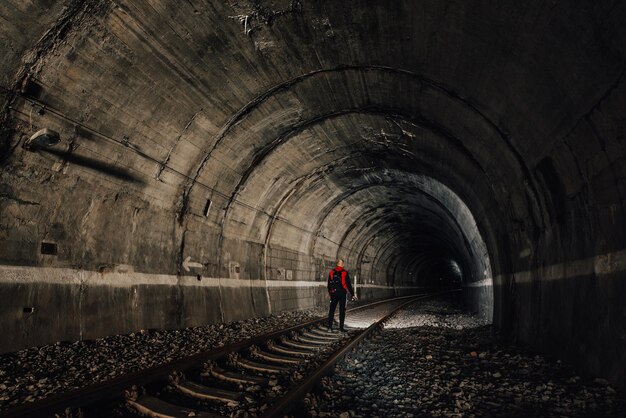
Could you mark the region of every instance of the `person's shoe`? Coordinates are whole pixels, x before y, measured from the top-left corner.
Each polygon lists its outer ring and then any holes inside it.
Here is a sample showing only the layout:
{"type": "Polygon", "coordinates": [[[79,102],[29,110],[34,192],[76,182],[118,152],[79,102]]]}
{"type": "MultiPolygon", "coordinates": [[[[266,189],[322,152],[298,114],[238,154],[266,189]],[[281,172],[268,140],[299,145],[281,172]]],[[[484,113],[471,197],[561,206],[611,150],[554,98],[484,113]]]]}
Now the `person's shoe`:
{"type": "Polygon", "coordinates": [[[332,327],[327,327],[327,331],[331,333],[333,332],[333,331],[332,327]]]}
{"type": "Polygon", "coordinates": [[[346,333],[345,329],[339,329],[339,331],[341,334],[345,334],[346,333]]]}

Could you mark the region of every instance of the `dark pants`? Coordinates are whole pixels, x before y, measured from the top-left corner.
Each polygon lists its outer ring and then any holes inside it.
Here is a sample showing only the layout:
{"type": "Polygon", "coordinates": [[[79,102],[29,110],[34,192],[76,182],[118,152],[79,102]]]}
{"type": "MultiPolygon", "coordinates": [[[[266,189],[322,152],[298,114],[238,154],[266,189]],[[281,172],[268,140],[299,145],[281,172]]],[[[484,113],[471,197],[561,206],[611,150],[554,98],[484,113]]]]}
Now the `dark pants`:
{"type": "Polygon", "coordinates": [[[343,331],[344,325],[345,316],[346,298],[346,293],[339,292],[341,293],[335,293],[330,296],[330,306],[328,318],[328,327],[332,330],[334,315],[337,304],[339,304],[339,329],[343,331]]]}

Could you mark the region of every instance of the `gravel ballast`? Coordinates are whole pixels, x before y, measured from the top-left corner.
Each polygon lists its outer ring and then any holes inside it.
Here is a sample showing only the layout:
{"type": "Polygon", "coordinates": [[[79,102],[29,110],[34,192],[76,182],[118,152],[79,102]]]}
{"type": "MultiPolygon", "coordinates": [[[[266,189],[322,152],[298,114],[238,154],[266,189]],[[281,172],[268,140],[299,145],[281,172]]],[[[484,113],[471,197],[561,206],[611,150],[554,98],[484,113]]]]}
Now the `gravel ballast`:
{"type": "MultiPolygon", "coordinates": [[[[116,335],[94,340],[64,342],[21,350],[17,352],[0,355],[0,410],[4,410],[53,395],[111,379],[130,372],[134,372],[162,364],[217,347],[232,343],[327,315],[327,305],[316,309],[298,311],[228,323],[186,328],[178,330],[145,330],[125,335],[116,335]]],[[[358,317],[372,323],[376,315],[359,312],[358,317]]],[[[372,301],[349,302],[348,309],[373,302],[372,301]]],[[[347,318],[351,318],[352,314],[348,313],[347,318]]]]}
{"type": "Polygon", "coordinates": [[[133,372],[179,359],[203,351],[317,318],[325,314],[325,309],[284,312],[285,313],[261,318],[256,318],[224,324],[218,324],[175,330],[148,330],[126,335],[117,335],[90,341],[62,342],[50,345],[26,349],[17,352],[0,355],[0,411],[5,409],[91,384],[111,379],[127,373],[133,372]]]}
{"type": "Polygon", "coordinates": [[[603,379],[584,378],[559,361],[550,361],[523,348],[505,343],[480,319],[466,314],[442,301],[420,302],[402,311],[390,321],[379,335],[363,344],[338,366],[334,375],[323,380],[321,392],[310,393],[305,400],[310,416],[331,417],[419,417],[423,416],[444,417],[521,417],[540,416],[559,417],[582,416],[590,417],[611,416],[626,416],[623,403],[616,398],[615,390],[603,379]]]}

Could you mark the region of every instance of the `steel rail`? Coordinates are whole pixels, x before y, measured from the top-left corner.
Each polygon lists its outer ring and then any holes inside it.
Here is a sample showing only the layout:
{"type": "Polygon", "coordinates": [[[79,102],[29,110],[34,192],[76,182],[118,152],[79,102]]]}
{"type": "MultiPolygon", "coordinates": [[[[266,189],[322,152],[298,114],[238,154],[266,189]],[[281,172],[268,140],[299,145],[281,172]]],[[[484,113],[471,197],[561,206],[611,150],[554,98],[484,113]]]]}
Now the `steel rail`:
{"type": "Polygon", "coordinates": [[[277,418],[286,416],[297,404],[301,402],[305,395],[319,383],[324,376],[328,375],[342,358],[376,330],[401,309],[418,301],[426,298],[438,296],[457,291],[452,289],[451,291],[441,292],[426,295],[412,296],[410,300],[400,305],[394,309],[384,317],[371,325],[352,339],[347,342],[341,349],[336,352],[325,362],[294,388],[289,391],[269,408],[262,416],[264,418],[277,418]]]}
{"type": "MultiPolygon", "coordinates": [[[[33,418],[45,416],[52,416],[56,413],[63,415],[65,408],[76,409],[103,402],[111,401],[123,397],[124,391],[135,385],[139,386],[153,384],[162,381],[167,382],[170,375],[174,372],[183,372],[203,364],[208,361],[215,361],[226,357],[229,353],[242,351],[246,348],[313,325],[324,323],[327,319],[323,317],[277,330],[202,352],[177,360],[120,376],[116,378],[54,395],[46,398],[5,410],[0,412],[0,418],[33,418]]],[[[413,295],[382,300],[350,309],[346,312],[353,312],[398,300],[413,298],[417,295],[413,295]]]]}

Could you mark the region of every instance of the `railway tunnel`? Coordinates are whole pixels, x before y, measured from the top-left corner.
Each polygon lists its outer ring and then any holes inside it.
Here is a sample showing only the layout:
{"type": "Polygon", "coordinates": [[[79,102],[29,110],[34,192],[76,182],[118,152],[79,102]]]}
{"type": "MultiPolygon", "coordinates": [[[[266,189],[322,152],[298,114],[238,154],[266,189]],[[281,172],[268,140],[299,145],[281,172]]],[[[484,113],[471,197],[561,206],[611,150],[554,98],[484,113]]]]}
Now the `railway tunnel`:
{"type": "Polygon", "coordinates": [[[325,305],[327,271],[343,257],[362,300],[460,288],[468,308],[513,340],[569,362],[622,388],[626,377],[625,183],[626,93],[626,5],[622,2],[558,2],[362,1],[110,1],[32,0],[0,3],[0,97],[2,104],[0,143],[0,227],[1,351],[7,353],[34,346],[137,332],[143,329],[176,329],[263,316],[325,305]]]}

